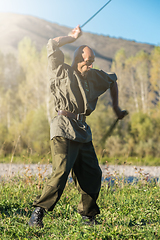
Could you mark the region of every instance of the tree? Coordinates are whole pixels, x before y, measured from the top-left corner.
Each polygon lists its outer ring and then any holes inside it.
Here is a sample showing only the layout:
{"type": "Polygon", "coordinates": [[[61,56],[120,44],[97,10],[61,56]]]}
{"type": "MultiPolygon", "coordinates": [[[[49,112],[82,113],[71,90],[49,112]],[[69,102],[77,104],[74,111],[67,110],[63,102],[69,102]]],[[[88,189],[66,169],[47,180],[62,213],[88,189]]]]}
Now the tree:
{"type": "Polygon", "coordinates": [[[137,91],[139,88],[139,93],[141,101],[141,108],[144,113],[148,111],[146,110],[149,110],[148,95],[150,82],[149,79],[149,58],[148,54],[143,51],[140,51],[140,52],[136,54],[134,64],[135,72],[135,76],[137,79],[137,83],[139,83],[139,86],[137,86],[137,91]]]}
{"type": "Polygon", "coordinates": [[[39,107],[46,102],[47,87],[47,83],[46,76],[47,67],[46,50],[45,52],[43,48],[41,52],[37,51],[35,46],[29,38],[24,38],[19,44],[18,51],[19,49],[18,59],[19,63],[23,69],[23,70],[25,74],[25,81],[22,82],[19,87],[19,96],[22,102],[24,111],[23,113],[25,117],[26,116],[27,112],[33,109],[41,108],[39,107]]]}
{"type": "Polygon", "coordinates": [[[126,54],[124,49],[123,48],[118,51],[117,52],[115,56],[115,58],[113,62],[111,67],[111,71],[115,72],[117,76],[118,80],[119,97],[120,104],[123,108],[125,105],[126,99],[125,97],[126,93],[125,89],[126,91],[126,85],[125,70],[125,66],[126,54]]]}
{"type": "Polygon", "coordinates": [[[152,86],[154,91],[158,92],[157,93],[157,97],[159,102],[160,100],[160,46],[158,46],[154,48],[151,54],[151,67],[150,72],[151,78],[150,76],[152,86]]]}
{"type": "Polygon", "coordinates": [[[0,51],[0,119],[2,122],[3,114],[3,109],[2,111],[3,105],[3,89],[4,75],[4,57],[2,53],[0,51]]]}
{"type": "Polygon", "coordinates": [[[133,111],[139,112],[139,109],[138,94],[136,85],[135,70],[133,66],[134,57],[133,56],[129,58],[128,58],[125,63],[125,70],[126,78],[128,79],[128,83],[127,84],[129,85],[128,92],[128,96],[129,102],[131,99],[131,104],[129,104],[133,106],[128,108],[131,110],[129,111],[131,111],[135,112],[133,111]],[[132,100],[133,98],[133,102],[132,100]]]}
{"type": "Polygon", "coordinates": [[[148,93],[150,84],[149,77],[149,55],[143,51],[137,52],[136,56],[132,56],[127,59],[125,56],[125,53],[123,49],[122,49],[116,53],[115,59],[112,66],[112,70],[115,71],[118,77],[119,96],[120,100],[120,104],[121,106],[137,112],[141,110],[142,109],[143,113],[147,111],[149,107],[148,100],[148,93]]]}

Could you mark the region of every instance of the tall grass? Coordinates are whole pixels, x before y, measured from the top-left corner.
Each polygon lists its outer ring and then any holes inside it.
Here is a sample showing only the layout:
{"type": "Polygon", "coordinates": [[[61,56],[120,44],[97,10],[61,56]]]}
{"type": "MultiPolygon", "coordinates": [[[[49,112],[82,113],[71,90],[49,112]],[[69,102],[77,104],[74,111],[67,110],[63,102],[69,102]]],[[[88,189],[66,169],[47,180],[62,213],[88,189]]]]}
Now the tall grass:
{"type": "Polygon", "coordinates": [[[160,239],[160,201],[159,197],[160,193],[160,186],[156,181],[148,182],[143,178],[136,184],[129,184],[124,182],[124,179],[120,180],[115,177],[115,181],[113,185],[111,185],[107,182],[103,181],[98,203],[102,213],[96,217],[100,224],[101,225],[93,226],[85,226],[81,220],[81,216],[77,212],[77,205],[80,199],[80,196],[74,186],[73,182],[68,181],[64,192],[60,200],[57,204],[53,212],[46,214],[44,218],[44,229],[29,228],[28,221],[33,210],[32,203],[34,198],[41,192],[46,179],[43,179],[43,173],[36,176],[27,175],[27,171],[23,178],[20,175],[11,179],[5,180],[0,183],[0,240],[21,239],[60,239],[65,240],[86,239],[90,240],[103,239],[111,240],[112,239],[149,239],[160,239]]]}

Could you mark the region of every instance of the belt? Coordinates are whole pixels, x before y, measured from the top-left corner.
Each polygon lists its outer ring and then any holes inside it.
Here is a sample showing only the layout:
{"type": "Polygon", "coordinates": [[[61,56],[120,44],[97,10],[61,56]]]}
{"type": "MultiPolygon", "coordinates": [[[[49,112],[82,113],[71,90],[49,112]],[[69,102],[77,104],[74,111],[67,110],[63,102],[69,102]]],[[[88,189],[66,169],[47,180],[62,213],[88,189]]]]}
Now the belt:
{"type": "Polygon", "coordinates": [[[81,121],[85,121],[86,120],[86,116],[83,114],[77,114],[67,111],[63,110],[59,110],[58,113],[58,115],[63,115],[69,118],[75,119],[81,121]]]}

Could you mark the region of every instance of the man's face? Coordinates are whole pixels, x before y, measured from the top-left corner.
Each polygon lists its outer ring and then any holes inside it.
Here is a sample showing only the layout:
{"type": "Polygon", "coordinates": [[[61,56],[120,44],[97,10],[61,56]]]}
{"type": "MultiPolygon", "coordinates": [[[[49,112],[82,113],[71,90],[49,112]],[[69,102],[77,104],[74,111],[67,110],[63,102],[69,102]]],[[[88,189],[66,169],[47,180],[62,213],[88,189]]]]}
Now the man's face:
{"type": "Polygon", "coordinates": [[[83,50],[81,61],[77,63],[77,69],[81,74],[84,78],[86,78],[88,73],[93,66],[93,61],[94,63],[95,57],[94,52],[90,48],[86,46],[83,50]]]}

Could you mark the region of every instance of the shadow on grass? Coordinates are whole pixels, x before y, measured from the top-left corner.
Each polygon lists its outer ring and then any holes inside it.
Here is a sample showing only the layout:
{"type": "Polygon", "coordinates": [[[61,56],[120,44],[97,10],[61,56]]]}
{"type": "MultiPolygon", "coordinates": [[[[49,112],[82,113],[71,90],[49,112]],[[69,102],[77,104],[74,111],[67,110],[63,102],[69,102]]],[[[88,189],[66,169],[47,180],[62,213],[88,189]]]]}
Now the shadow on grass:
{"type": "Polygon", "coordinates": [[[16,203],[15,204],[11,203],[6,203],[8,204],[3,204],[3,206],[0,206],[0,212],[3,216],[4,213],[7,217],[12,217],[14,215],[19,215],[27,217],[31,215],[32,211],[33,210],[30,210],[32,206],[31,202],[28,207],[21,208],[23,207],[20,204],[16,203]]]}
{"type": "Polygon", "coordinates": [[[130,220],[129,224],[127,225],[130,227],[142,226],[146,226],[148,224],[158,223],[160,221],[153,221],[151,222],[150,220],[146,220],[142,219],[140,221],[134,220],[130,220]]]}

